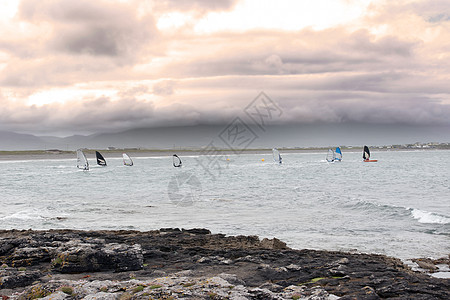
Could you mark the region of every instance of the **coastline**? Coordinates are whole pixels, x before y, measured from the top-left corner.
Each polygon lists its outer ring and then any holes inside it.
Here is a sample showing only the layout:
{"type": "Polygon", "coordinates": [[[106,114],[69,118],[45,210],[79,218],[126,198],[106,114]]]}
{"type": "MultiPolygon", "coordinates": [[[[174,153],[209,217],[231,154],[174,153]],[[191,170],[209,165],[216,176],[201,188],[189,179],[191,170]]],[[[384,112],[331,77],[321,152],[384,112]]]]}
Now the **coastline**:
{"type": "MultiPolygon", "coordinates": [[[[263,154],[272,155],[272,149],[243,149],[236,151],[224,149],[214,153],[199,149],[157,149],[153,150],[147,149],[143,149],[139,150],[135,149],[119,149],[115,150],[98,150],[107,158],[121,158],[124,151],[132,157],[171,157],[174,153],[180,156],[205,155],[228,155],[251,154],[263,154]]],[[[59,151],[37,150],[31,150],[27,151],[0,151],[0,161],[47,160],[76,159],[76,151],[59,151]]],[[[326,153],[329,148],[309,148],[287,149],[280,148],[279,150],[283,154],[294,153],[326,153]]],[[[445,151],[450,149],[376,149],[376,148],[371,151],[375,153],[379,151],[393,151],[397,152],[406,151],[445,151]]],[[[343,151],[353,153],[362,151],[362,147],[358,148],[343,148],[343,151]]],[[[96,150],[88,149],[83,152],[89,157],[94,157],[96,150]]]]}
{"type": "MultiPolygon", "coordinates": [[[[434,278],[423,272],[414,271],[398,259],[382,255],[311,250],[297,250],[287,247],[285,243],[275,238],[261,240],[255,236],[226,236],[222,234],[213,234],[207,229],[180,229],[168,228],[147,232],[132,231],[28,230],[0,230],[0,299],[27,299],[46,296],[50,299],[187,299],[347,299],[384,299],[388,298],[405,299],[450,299],[450,279],[434,278]]],[[[449,257],[434,261],[419,258],[416,263],[424,269],[436,272],[436,264],[450,264],[449,257]]]]}

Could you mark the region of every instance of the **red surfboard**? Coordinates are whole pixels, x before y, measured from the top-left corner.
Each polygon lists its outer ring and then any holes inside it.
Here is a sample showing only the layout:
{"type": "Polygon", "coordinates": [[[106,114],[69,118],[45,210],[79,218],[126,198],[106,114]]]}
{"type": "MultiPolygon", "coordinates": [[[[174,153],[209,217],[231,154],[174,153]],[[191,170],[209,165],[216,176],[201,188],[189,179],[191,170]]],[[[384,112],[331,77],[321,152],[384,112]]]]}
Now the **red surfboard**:
{"type": "Polygon", "coordinates": [[[376,162],[379,160],[362,160],[365,162],[376,162]]]}

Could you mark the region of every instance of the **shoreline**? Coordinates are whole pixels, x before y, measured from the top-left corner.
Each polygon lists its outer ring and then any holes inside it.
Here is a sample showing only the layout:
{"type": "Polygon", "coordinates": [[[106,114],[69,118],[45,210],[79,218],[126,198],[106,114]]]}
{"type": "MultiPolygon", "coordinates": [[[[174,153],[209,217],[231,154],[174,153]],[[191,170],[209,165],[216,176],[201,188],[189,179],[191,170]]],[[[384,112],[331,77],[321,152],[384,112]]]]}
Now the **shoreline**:
{"type": "MultiPolygon", "coordinates": [[[[224,155],[261,154],[272,155],[272,149],[245,149],[236,151],[224,149],[212,154],[212,153],[199,149],[171,149],[167,150],[161,149],[155,150],[141,149],[143,150],[127,149],[121,150],[98,150],[107,158],[121,158],[124,151],[132,157],[140,158],[141,157],[171,157],[174,153],[180,156],[201,155],[224,155]]],[[[58,151],[36,150],[32,150],[28,151],[0,151],[0,161],[46,160],[76,159],[76,151],[58,151]]],[[[297,153],[326,153],[329,148],[317,148],[307,149],[303,148],[295,149],[284,149],[280,148],[279,150],[284,154],[297,153]]],[[[394,151],[394,152],[415,151],[448,151],[449,149],[379,149],[373,148],[372,153],[394,151]]],[[[343,148],[343,151],[353,153],[357,153],[362,151],[362,148],[343,148]]],[[[88,149],[83,152],[89,157],[95,157],[95,150],[88,149]]]]}
{"type": "Polygon", "coordinates": [[[171,299],[227,299],[231,298],[252,299],[361,299],[397,298],[450,299],[450,279],[435,278],[425,274],[423,270],[437,271],[436,265],[450,265],[450,257],[439,260],[419,259],[414,261],[423,272],[413,270],[399,259],[383,255],[302,249],[298,250],[287,247],[285,243],[275,238],[262,240],[256,236],[227,236],[223,234],[212,234],[208,229],[190,229],[165,228],[146,232],[124,230],[118,231],[96,230],[92,231],[70,230],[0,230],[0,299],[27,299],[39,296],[48,296],[54,299],[140,299],[144,298],[171,299]]]}

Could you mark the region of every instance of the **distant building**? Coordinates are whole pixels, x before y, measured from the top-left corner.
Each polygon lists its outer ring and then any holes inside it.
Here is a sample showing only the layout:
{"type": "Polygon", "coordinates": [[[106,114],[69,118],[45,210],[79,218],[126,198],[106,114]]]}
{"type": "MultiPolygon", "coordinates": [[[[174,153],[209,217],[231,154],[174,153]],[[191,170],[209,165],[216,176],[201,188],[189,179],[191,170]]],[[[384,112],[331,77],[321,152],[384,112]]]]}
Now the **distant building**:
{"type": "Polygon", "coordinates": [[[57,154],[62,153],[62,151],[58,149],[49,149],[45,151],[48,153],[56,153],[57,154]]]}

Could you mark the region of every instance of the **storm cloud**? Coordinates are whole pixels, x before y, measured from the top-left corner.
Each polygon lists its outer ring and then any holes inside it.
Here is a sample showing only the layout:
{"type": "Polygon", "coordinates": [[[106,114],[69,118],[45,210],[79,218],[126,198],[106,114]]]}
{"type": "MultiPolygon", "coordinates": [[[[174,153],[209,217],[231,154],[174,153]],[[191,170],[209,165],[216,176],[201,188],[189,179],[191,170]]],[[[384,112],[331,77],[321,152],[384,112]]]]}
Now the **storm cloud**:
{"type": "Polygon", "coordinates": [[[49,51],[56,50],[72,54],[101,56],[124,57],[130,57],[136,55],[141,48],[146,46],[151,40],[156,38],[158,34],[153,17],[149,15],[139,16],[135,8],[129,5],[118,3],[112,4],[107,1],[89,1],[85,0],[77,1],[64,0],[60,1],[45,0],[37,2],[26,0],[21,3],[19,13],[21,18],[26,21],[34,23],[43,22],[48,22],[52,31],[45,43],[49,51]]]}
{"type": "Polygon", "coordinates": [[[356,123],[381,124],[450,125],[450,45],[450,18],[441,12],[449,11],[447,1],[402,1],[394,3],[383,1],[370,1],[360,17],[349,22],[318,29],[311,26],[293,28],[247,28],[240,30],[224,28],[207,33],[196,30],[196,24],[210,20],[212,25],[217,13],[232,15],[251,1],[138,1],[83,1],[23,0],[18,2],[16,15],[0,21],[0,82],[0,127],[4,130],[34,133],[88,133],[125,130],[145,127],[224,124],[236,116],[245,116],[244,108],[263,90],[284,112],[276,124],[356,123]],[[163,27],[160,20],[173,20],[173,27],[163,27]]]}

